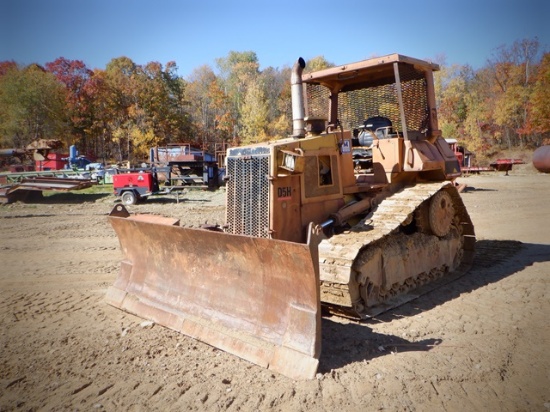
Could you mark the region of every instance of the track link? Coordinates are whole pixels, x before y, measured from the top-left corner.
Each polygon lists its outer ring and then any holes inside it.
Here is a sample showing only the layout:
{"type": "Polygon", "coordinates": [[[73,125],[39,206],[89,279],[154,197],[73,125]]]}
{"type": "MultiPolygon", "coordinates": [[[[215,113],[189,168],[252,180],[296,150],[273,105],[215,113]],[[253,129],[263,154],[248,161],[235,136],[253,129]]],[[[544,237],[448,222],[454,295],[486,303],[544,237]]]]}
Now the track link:
{"type": "Polygon", "coordinates": [[[421,183],[401,190],[388,196],[370,213],[348,231],[324,240],[319,244],[319,261],[321,285],[321,300],[332,310],[352,317],[369,318],[401,305],[461,276],[468,270],[472,263],[475,240],[473,225],[458,192],[451,182],[440,182],[436,183],[421,183]],[[454,232],[441,239],[436,236],[421,233],[405,234],[399,228],[410,224],[413,220],[416,212],[423,203],[444,189],[451,195],[455,212],[454,232]],[[416,264],[412,263],[408,265],[408,255],[414,261],[414,255],[425,256],[429,245],[442,256],[439,263],[431,268],[414,272],[416,264]],[[365,263],[374,256],[374,248],[387,248],[389,244],[395,251],[402,254],[393,258],[393,263],[380,259],[380,266],[385,268],[378,273],[365,263]],[[391,272],[385,265],[401,265],[408,274],[406,278],[394,283],[389,277],[380,272],[391,272]],[[378,300],[369,299],[366,292],[368,287],[377,289],[378,300]],[[365,284],[370,281],[371,287],[365,284]]]}

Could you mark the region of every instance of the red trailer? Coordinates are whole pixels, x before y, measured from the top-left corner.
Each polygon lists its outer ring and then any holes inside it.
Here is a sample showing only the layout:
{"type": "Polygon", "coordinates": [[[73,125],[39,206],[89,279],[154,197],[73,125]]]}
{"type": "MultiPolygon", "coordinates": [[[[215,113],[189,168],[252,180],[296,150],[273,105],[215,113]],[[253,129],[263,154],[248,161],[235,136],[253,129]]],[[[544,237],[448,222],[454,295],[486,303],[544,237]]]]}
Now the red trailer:
{"type": "Polygon", "coordinates": [[[140,200],[145,200],[152,195],[166,195],[172,193],[178,193],[182,191],[183,186],[174,186],[166,187],[160,190],[158,176],[156,171],[141,171],[139,172],[122,173],[113,175],[113,184],[114,194],[121,197],[122,202],[126,205],[131,205],[135,204],[140,200]]]}

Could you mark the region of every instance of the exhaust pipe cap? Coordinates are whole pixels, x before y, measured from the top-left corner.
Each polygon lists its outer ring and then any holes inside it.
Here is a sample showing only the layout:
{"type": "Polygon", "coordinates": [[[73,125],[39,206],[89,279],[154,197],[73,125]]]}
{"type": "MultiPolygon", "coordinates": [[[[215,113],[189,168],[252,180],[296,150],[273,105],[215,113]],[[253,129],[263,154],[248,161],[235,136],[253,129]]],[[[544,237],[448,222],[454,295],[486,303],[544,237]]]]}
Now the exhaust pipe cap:
{"type": "Polygon", "coordinates": [[[302,77],[302,72],[306,65],[305,61],[301,56],[296,62],[292,68],[291,81],[292,112],[293,116],[293,130],[292,137],[297,138],[301,138],[305,137],[305,112],[302,77]]]}

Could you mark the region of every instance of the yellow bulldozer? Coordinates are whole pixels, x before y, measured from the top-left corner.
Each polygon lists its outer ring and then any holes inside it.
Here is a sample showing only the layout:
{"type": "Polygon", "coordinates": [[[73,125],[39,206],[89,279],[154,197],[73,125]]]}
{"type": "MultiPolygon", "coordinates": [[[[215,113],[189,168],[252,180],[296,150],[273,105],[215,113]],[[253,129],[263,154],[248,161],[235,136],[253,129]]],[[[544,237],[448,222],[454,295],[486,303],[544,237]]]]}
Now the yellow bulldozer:
{"type": "Polygon", "coordinates": [[[181,227],[177,220],[160,216],[131,214],[121,205],[116,205],[109,217],[123,251],[120,273],[105,297],[109,304],[183,333],[242,358],[295,379],[313,378],[317,371],[321,349],[321,305],[338,314],[365,319],[389,310],[465,273],[474,258],[475,230],[454,182],[461,172],[456,158],[438,129],[433,77],[438,65],[395,54],[305,74],[305,62],[301,57],[293,67],[291,78],[293,135],[278,141],[228,148],[226,158],[226,225],[216,231],[181,227]],[[358,167],[353,155],[358,149],[372,156],[366,168],[358,167]]]}

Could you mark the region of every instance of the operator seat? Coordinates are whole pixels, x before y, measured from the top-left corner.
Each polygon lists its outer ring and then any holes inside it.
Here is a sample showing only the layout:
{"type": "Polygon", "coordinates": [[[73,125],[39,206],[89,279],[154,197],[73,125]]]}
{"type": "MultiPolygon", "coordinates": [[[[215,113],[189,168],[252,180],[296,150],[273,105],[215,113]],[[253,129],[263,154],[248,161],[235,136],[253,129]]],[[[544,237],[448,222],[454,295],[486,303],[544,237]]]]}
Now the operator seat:
{"type": "Polygon", "coordinates": [[[393,133],[392,124],[391,120],[389,118],[381,116],[373,116],[364,121],[364,128],[374,133],[378,139],[390,138],[393,133]]]}

